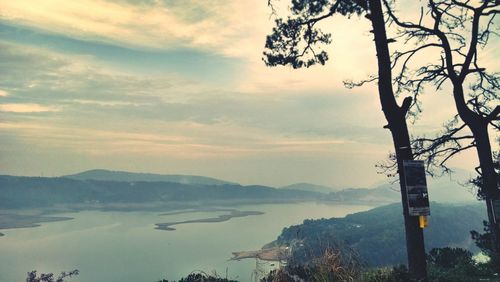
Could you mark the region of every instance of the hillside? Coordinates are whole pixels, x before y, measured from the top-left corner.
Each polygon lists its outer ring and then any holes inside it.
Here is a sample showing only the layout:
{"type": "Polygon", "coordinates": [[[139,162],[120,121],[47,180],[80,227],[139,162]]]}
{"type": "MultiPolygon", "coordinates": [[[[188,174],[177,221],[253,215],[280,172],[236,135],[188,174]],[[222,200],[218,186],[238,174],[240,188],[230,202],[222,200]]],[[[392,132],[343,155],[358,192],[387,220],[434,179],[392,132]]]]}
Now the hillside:
{"type": "MultiPolygon", "coordinates": [[[[401,204],[397,203],[375,208],[369,211],[352,214],[342,218],[337,218],[314,220],[305,220],[302,224],[289,227],[284,229],[275,242],[279,245],[289,245],[294,247],[294,259],[308,261],[309,257],[326,246],[338,246],[342,248],[353,248],[369,265],[374,266],[392,265],[406,262],[406,253],[403,218],[401,204]]],[[[471,205],[458,205],[440,204],[433,202],[431,206],[431,215],[429,219],[429,226],[424,230],[426,251],[436,247],[457,246],[472,250],[476,250],[470,238],[470,230],[482,231],[482,222],[486,216],[483,204],[479,203],[471,205]]]]}
{"type": "Polygon", "coordinates": [[[190,184],[199,185],[216,185],[237,184],[230,182],[209,177],[190,175],[169,175],[146,173],[139,173],[119,171],[113,171],[101,169],[94,169],[75,174],[63,176],[61,177],[82,180],[95,180],[112,181],[135,182],[171,182],[192,185],[190,184]]]}
{"type": "MultiPolygon", "coordinates": [[[[194,202],[201,204],[218,201],[227,203],[241,201],[249,203],[303,201],[319,201],[335,203],[349,203],[379,205],[394,202],[400,202],[400,196],[398,187],[383,185],[376,188],[353,188],[332,192],[329,187],[305,183],[300,183],[280,188],[254,185],[249,187],[212,178],[200,176],[166,175],[100,170],[92,170],[63,177],[40,177],[0,176],[0,206],[5,208],[48,207],[56,205],[107,206],[117,203],[125,207],[135,204],[143,205],[151,203],[174,205],[194,202]]],[[[457,202],[466,201],[468,195],[469,201],[473,201],[473,196],[459,185],[442,178],[438,184],[433,179],[429,183],[430,197],[431,201],[445,202],[457,202]]]]}
{"type": "Polygon", "coordinates": [[[320,199],[321,194],[312,192],[284,190],[263,186],[243,186],[235,184],[215,185],[184,184],[171,182],[135,182],[88,180],[81,180],[64,178],[0,176],[0,207],[7,208],[50,207],[57,205],[67,205],[73,207],[77,205],[92,206],[113,204],[117,203],[126,206],[133,204],[158,203],[168,203],[169,205],[192,202],[199,204],[217,201],[222,202],[246,201],[261,202],[299,201],[316,200],[320,199]]]}
{"type": "MultiPolygon", "coordinates": [[[[400,202],[401,199],[399,183],[383,183],[370,188],[357,188],[335,189],[329,187],[307,183],[299,183],[279,188],[281,189],[298,190],[305,191],[312,191],[327,194],[324,198],[330,201],[341,202],[361,202],[378,204],[387,203],[400,202]]],[[[452,175],[446,175],[439,177],[434,177],[427,176],[427,180],[430,200],[441,203],[473,203],[477,202],[476,198],[471,191],[471,187],[464,186],[468,179],[475,174],[464,170],[456,169],[452,175]]]]}
{"type": "Polygon", "coordinates": [[[377,188],[352,188],[344,189],[340,191],[330,193],[327,198],[331,201],[350,202],[356,202],[358,201],[372,203],[384,203],[401,202],[401,196],[398,190],[391,189],[390,187],[379,187],[377,188]]]}

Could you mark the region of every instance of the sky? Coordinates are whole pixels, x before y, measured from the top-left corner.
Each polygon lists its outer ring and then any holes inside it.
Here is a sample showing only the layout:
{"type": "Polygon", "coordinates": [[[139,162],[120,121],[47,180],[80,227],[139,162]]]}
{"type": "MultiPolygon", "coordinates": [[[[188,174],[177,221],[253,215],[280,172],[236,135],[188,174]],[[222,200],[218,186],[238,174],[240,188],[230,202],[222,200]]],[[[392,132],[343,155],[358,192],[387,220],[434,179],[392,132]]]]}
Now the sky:
{"type": "MultiPolygon", "coordinates": [[[[309,182],[337,187],[367,187],[387,180],[385,176],[377,173],[376,164],[386,159],[392,148],[390,132],[382,128],[385,123],[374,84],[346,90],[343,80],[361,80],[376,72],[375,54],[368,21],[363,17],[334,17],[324,25],[332,31],[333,44],[327,47],[331,60],[324,66],[295,70],[288,67],[267,68],[262,61],[265,38],[271,31],[274,20],[266,1],[210,0],[146,0],[14,1],[0,0],[0,174],[58,176],[96,168],[142,172],[203,175],[241,183],[281,186],[299,182],[309,182]]],[[[430,133],[439,131],[441,124],[455,113],[448,93],[426,93],[422,99],[425,114],[409,126],[412,133],[430,133]]],[[[452,161],[452,165],[469,170],[476,166],[474,152],[468,152],[452,161]]],[[[287,14],[286,0],[277,5],[278,13],[287,14]]]]}

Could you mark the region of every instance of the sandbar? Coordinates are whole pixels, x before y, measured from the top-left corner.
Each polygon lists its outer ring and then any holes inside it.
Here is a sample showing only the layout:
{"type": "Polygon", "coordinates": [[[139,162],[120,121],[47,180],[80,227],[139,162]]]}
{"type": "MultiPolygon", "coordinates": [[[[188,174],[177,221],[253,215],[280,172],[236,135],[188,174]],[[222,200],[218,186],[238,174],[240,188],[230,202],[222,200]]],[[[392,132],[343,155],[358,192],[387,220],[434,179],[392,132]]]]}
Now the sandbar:
{"type": "MultiPolygon", "coordinates": [[[[74,218],[68,217],[47,216],[39,215],[22,214],[14,213],[0,213],[0,229],[26,228],[36,227],[40,226],[40,223],[47,222],[51,222],[68,220],[72,220],[74,218]]],[[[0,233],[0,237],[6,235],[1,233],[0,233]]]]}
{"type": "Polygon", "coordinates": [[[255,215],[261,215],[265,213],[258,211],[246,211],[230,210],[226,210],[230,212],[229,214],[225,214],[215,217],[198,219],[181,221],[164,223],[157,223],[155,229],[163,230],[168,231],[173,231],[176,229],[170,226],[176,225],[195,223],[211,223],[222,222],[227,221],[233,218],[240,217],[255,215]]]}

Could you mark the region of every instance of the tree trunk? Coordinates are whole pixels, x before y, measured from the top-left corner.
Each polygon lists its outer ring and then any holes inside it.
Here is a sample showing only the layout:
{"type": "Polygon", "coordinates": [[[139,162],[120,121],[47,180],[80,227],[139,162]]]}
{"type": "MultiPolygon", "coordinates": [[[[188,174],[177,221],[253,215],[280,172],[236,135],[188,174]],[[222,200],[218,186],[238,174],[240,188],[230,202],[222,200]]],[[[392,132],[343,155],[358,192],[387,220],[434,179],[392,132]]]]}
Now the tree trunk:
{"type": "Polygon", "coordinates": [[[415,281],[427,281],[426,258],[423,231],[419,226],[418,217],[409,215],[408,202],[406,190],[404,169],[403,166],[403,160],[413,160],[408,131],[406,123],[405,115],[399,115],[399,121],[393,123],[390,127],[394,143],[396,153],[398,168],[404,219],[405,221],[405,229],[407,249],[408,263],[411,276],[415,281]]]}
{"type": "Polygon", "coordinates": [[[476,148],[479,160],[482,176],[482,189],[484,193],[487,208],[488,218],[494,246],[497,252],[500,254],[500,218],[494,218],[493,201],[500,199],[499,195],[498,176],[494,168],[494,164],[492,156],[491,146],[488,133],[487,123],[483,122],[484,123],[475,123],[471,125],[468,125],[472,132],[476,143],[476,148]]]}
{"type": "Polygon", "coordinates": [[[380,0],[369,0],[370,18],[372,24],[378,60],[378,80],[379,96],[384,114],[388,122],[388,126],[391,132],[395,149],[397,160],[402,203],[405,226],[408,260],[408,264],[411,276],[414,281],[427,281],[426,263],[423,232],[418,223],[418,217],[409,215],[403,165],[403,160],[413,160],[413,155],[411,149],[409,135],[406,120],[406,114],[411,103],[411,99],[404,102],[402,108],[398,105],[395,99],[392,84],[391,64],[385,27],[385,23],[380,0]]]}
{"type": "Polygon", "coordinates": [[[489,225],[492,233],[492,243],[497,252],[500,253],[500,219],[495,219],[493,205],[493,200],[500,200],[500,193],[498,185],[498,176],[495,170],[494,165],[490,141],[488,131],[488,124],[487,119],[472,111],[468,108],[465,102],[463,88],[463,81],[454,81],[453,86],[453,91],[456,108],[459,115],[463,122],[468,126],[472,133],[476,144],[476,148],[482,175],[482,186],[481,188],[484,193],[487,209],[489,225]]]}

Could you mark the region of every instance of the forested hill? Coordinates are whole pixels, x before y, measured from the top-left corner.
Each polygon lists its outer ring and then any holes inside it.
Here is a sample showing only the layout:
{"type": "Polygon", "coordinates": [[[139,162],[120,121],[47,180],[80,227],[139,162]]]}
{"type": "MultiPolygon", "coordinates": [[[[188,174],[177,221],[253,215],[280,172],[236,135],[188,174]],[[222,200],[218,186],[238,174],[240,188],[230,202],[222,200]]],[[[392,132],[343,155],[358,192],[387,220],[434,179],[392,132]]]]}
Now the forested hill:
{"type": "Polygon", "coordinates": [[[75,174],[64,176],[62,177],[80,180],[95,180],[112,181],[135,182],[141,181],[142,182],[171,182],[184,184],[207,185],[216,185],[237,184],[209,177],[192,175],[170,175],[146,173],[139,173],[119,171],[113,171],[101,169],[94,169],[75,174]]]}
{"type": "Polygon", "coordinates": [[[313,192],[286,190],[282,190],[264,186],[243,186],[236,184],[214,185],[200,185],[169,182],[146,182],[142,181],[136,182],[89,180],[81,180],[57,177],[55,178],[35,177],[0,176],[0,207],[5,208],[47,207],[65,204],[74,206],[78,204],[85,205],[99,205],[115,203],[125,204],[140,203],[140,204],[157,202],[170,203],[197,202],[201,204],[211,201],[254,201],[259,202],[319,200],[322,194],[313,192]]]}
{"type": "MultiPolygon", "coordinates": [[[[397,203],[375,208],[369,211],[352,214],[342,218],[337,218],[314,220],[305,220],[303,224],[292,226],[284,229],[275,243],[294,246],[294,259],[307,261],[308,253],[312,255],[326,246],[347,246],[352,248],[360,254],[363,259],[371,266],[393,265],[395,264],[406,263],[406,253],[404,228],[401,204],[397,203]]],[[[482,223],[486,216],[484,205],[479,203],[470,205],[461,205],[440,204],[432,202],[428,228],[424,229],[426,251],[436,247],[455,246],[475,250],[470,234],[471,230],[483,231],[482,223]]]]}
{"type": "MultiPolygon", "coordinates": [[[[133,203],[138,203],[142,205],[146,203],[179,203],[196,202],[203,204],[216,201],[250,203],[304,201],[320,201],[338,203],[367,204],[375,206],[400,201],[400,196],[399,192],[388,187],[346,189],[328,193],[317,191],[313,188],[326,188],[317,185],[307,184],[298,184],[284,189],[257,185],[243,186],[238,184],[212,178],[200,176],[166,175],[99,170],[93,170],[62,177],[42,177],[0,176],[0,207],[5,208],[49,207],[56,205],[108,205],[112,203],[118,203],[129,207],[133,203]]],[[[457,187],[439,186],[442,195],[455,193],[457,187]]],[[[431,199],[436,199],[431,195],[431,199]]]]}

